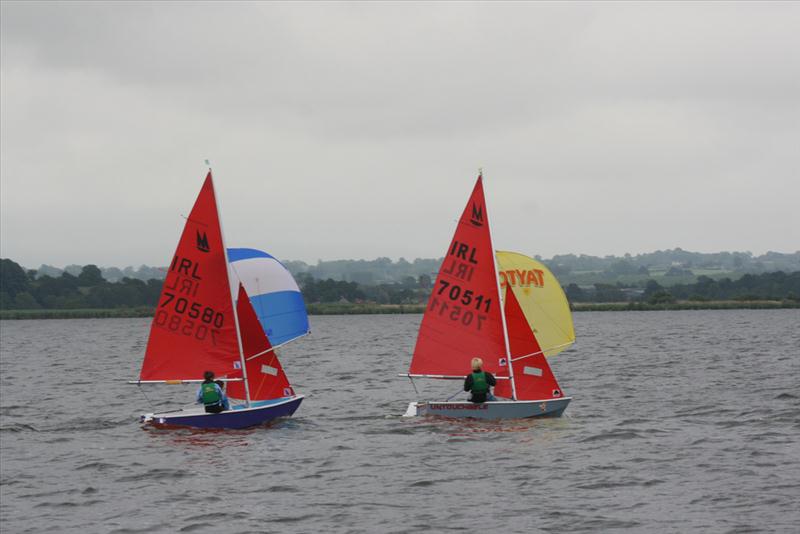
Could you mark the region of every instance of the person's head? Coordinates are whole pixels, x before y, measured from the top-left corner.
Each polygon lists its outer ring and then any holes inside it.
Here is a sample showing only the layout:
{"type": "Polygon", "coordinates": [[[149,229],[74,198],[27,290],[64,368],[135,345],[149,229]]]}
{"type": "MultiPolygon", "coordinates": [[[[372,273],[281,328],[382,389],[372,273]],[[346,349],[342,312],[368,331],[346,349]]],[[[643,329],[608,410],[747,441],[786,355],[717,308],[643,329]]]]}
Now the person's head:
{"type": "Polygon", "coordinates": [[[472,370],[476,372],[481,371],[483,363],[482,359],[478,357],[474,357],[471,362],[472,370]]]}
{"type": "Polygon", "coordinates": [[[204,380],[208,381],[212,381],[214,379],[214,375],[215,376],[213,371],[205,371],[204,374],[204,380]]]}

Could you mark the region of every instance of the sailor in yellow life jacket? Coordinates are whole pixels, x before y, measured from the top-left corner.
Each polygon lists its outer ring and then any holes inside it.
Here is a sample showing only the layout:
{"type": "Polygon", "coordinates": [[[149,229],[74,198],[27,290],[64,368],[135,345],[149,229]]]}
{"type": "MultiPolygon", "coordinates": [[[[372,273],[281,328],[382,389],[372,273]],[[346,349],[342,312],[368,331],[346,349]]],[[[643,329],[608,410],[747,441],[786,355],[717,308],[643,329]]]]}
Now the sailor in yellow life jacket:
{"type": "Polygon", "coordinates": [[[495,401],[496,399],[492,394],[490,388],[496,385],[496,379],[491,373],[483,371],[482,368],[483,363],[481,359],[476,357],[472,359],[471,363],[472,367],[472,373],[466,376],[464,384],[464,391],[471,391],[470,401],[474,403],[482,403],[488,401],[495,401]]]}

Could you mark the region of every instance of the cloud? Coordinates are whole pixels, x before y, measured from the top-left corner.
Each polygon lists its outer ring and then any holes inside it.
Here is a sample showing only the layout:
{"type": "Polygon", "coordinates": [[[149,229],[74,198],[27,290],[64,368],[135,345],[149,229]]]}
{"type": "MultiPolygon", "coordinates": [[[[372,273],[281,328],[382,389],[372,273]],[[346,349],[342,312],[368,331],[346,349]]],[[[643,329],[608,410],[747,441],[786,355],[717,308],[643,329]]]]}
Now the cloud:
{"type": "Polygon", "coordinates": [[[229,242],[266,248],[285,258],[440,256],[479,166],[486,166],[488,195],[498,244],[533,254],[636,252],[672,246],[700,249],[796,250],[799,221],[791,199],[798,198],[796,140],[800,131],[800,40],[795,33],[800,7],[791,3],[688,4],[498,3],[25,3],[3,2],[0,55],[2,254],[27,263],[165,264],[202,178],[202,161],[209,157],[215,166],[229,242]]]}

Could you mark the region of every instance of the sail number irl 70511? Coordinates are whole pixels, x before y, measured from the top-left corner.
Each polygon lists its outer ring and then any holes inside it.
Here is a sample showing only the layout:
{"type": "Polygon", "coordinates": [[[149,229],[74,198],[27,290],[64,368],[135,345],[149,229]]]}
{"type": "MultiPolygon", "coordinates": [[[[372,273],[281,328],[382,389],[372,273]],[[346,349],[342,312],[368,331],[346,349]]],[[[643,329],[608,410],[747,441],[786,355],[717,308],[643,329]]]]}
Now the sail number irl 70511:
{"type": "Polygon", "coordinates": [[[216,338],[225,322],[224,314],[197,302],[191,302],[184,297],[176,297],[174,293],[163,292],[164,300],[159,305],[159,309],[155,316],[155,324],[171,331],[203,341],[209,339],[216,346],[216,338]],[[167,310],[168,305],[171,310],[167,310]]]}
{"type": "Polygon", "coordinates": [[[465,326],[475,326],[479,331],[487,317],[481,313],[488,313],[491,307],[492,299],[486,298],[482,295],[476,295],[472,289],[465,290],[460,286],[444,280],[439,280],[439,286],[430,302],[429,311],[448,318],[453,321],[459,322],[465,326]]]}

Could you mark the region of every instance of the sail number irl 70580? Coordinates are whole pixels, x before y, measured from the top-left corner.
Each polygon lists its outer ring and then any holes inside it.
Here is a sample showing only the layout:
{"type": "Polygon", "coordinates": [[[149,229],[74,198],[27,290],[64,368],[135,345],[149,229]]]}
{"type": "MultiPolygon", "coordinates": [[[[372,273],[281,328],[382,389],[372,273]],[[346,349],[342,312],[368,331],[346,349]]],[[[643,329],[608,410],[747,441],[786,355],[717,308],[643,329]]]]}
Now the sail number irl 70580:
{"type": "Polygon", "coordinates": [[[163,292],[164,301],[159,304],[159,309],[155,316],[155,324],[171,331],[203,341],[208,338],[216,346],[216,337],[219,333],[218,329],[222,328],[225,322],[224,314],[197,302],[191,302],[187,299],[168,292],[163,292]],[[167,312],[167,306],[171,304],[170,308],[173,313],[167,312]]]}
{"type": "Polygon", "coordinates": [[[491,307],[492,299],[486,298],[482,295],[476,295],[472,289],[465,290],[460,286],[444,280],[439,280],[439,287],[430,302],[429,311],[458,322],[466,326],[474,325],[479,331],[487,317],[481,313],[488,313],[491,307]]]}

